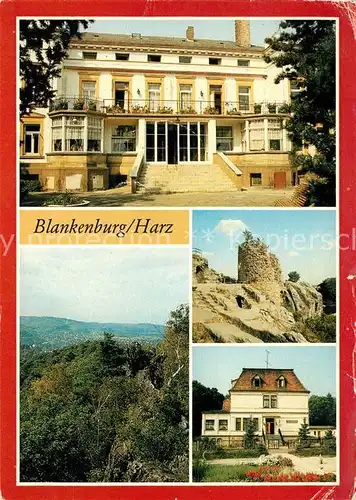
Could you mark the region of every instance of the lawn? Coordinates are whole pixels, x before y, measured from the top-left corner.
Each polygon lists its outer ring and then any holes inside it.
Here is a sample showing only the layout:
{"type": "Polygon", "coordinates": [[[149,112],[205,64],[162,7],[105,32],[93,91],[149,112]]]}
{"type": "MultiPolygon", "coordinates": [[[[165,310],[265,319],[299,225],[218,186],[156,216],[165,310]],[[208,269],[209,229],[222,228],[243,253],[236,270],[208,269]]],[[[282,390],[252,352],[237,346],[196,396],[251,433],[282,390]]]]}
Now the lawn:
{"type": "Polygon", "coordinates": [[[208,464],[202,480],[202,482],[236,482],[246,480],[245,473],[250,470],[257,470],[258,466],[256,465],[228,465],[208,464]]]}

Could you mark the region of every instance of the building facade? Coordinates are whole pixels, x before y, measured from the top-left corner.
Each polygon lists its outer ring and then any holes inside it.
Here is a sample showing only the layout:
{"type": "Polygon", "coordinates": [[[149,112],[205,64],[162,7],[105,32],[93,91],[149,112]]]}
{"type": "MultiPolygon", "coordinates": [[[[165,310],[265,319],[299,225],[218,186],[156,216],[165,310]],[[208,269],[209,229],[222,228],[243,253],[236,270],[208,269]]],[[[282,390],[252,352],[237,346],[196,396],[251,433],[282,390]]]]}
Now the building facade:
{"type": "Polygon", "coordinates": [[[308,400],[309,392],[300,381],[292,369],[264,369],[244,368],[239,377],[232,381],[232,386],[229,392],[229,399],[224,401],[223,409],[219,411],[207,411],[202,413],[202,436],[213,438],[219,441],[224,446],[234,446],[234,441],[242,441],[249,418],[255,422],[255,433],[266,441],[270,439],[286,440],[297,437],[300,426],[304,423],[309,424],[308,400]]]}
{"type": "Polygon", "coordinates": [[[251,45],[249,21],[235,21],[235,41],[199,40],[194,37],[194,28],[189,25],[183,38],[143,36],[137,33],[122,35],[87,33],[71,42],[68,55],[62,63],[61,76],[52,83],[57,96],[47,109],[38,109],[21,119],[21,162],[26,163],[30,175],[40,180],[44,189],[54,191],[103,189],[116,186],[122,180],[132,181],[133,191],[138,186],[153,186],[158,183],[164,189],[178,172],[190,172],[188,185],[181,177],[176,185],[183,190],[207,189],[211,187],[237,189],[250,186],[285,187],[294,182],[288,156],[291,146],[283,124],[288,118],[284,105],[290,101],[291,88],[288,79],[275,84],[279,69],[263,60],[266,48],[251,45]],[[203,179],[205,184],[198,183],[200,175],[203,179]]]}

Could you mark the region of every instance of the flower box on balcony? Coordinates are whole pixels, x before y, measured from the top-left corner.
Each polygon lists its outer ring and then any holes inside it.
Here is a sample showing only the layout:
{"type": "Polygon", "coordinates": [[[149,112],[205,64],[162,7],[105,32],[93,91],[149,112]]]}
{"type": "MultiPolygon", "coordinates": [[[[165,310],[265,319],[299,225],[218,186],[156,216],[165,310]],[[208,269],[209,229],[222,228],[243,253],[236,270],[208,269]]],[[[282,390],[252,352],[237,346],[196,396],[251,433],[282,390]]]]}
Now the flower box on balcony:
{"type": "Polygon", "coordinates": [[[68,108],[68,101],[64,99],[59,99],[54,103],[53,108],[55,110],[67,110],[68,108]]]}
{"type": "Polygon", "coordinates": [[[163,106],[164,107],[159,107],[157,112],[161,114],[171,114],[173,113],[173,109],[171,107],[163,106]]]}
{"type": "Polygon", "coordinates": [[[290,105],[286,104],[288,103],[283,103],[278,109],[278,113],[285,114],[289,114],[290,112],[290,105]]]}
{"type": "Polygon", "coordinates": [[[114,106],[110,107],[107,107],[106,110],[107,113],[116,114],[121,114],[126,113],[126,110],[123,108],[119,106],[114,106]]]}
{"type": "Polygon", "coordinates": [[[267,105],[269,113],[276,113],[277,106],[276,105],[276,104],[271,103],[267,103],[269,104],[267,105]]]}
{"type": "Polygon", "coordinates": [[[220,114],[219,109],[218,109],[214,107],[208,107],[204,109],[204,114],[208,114],[213,115],[220,114]]]}
{"type": "Polygon", "coordinates": [[[130,112],[133,113],[142,114],[146,114],[150,112],[149,108],[146,106],[134,105],[132,106],[131,107],[130,112]]]}
{"type": "Polygon", "coordinates": [[[94,101],[89,101],[88,103],[88,107],[87,105],[89,111],[96,111],[97,107],[96,109],[96,102],[94,101]]]}
{"type": "Polygon", "coordinates": [[[191,107],[186,107],[188,108],[181,108],[180,111],[181,114],[197,114],[196,110],[195,109],[191,107]]]}
{"type": "Polygon", "coordinates": [[[73,107],[74,110],[83,110],[85,108],[85,104],[84,99],[79,99],[74,102],[73,107]]]}
{"type": "Polygon", "coordinates": [[[262,105],[260,104],[254,104],[254,113],[257,114],[261,114],[262,110],[262,105]]]}
{"type": "Polygon", "coordinates": [[[228,115],[241,115],[241,111],[236,108],[231,108],[233,109],[228,109],[227,112],[228,115]]]}

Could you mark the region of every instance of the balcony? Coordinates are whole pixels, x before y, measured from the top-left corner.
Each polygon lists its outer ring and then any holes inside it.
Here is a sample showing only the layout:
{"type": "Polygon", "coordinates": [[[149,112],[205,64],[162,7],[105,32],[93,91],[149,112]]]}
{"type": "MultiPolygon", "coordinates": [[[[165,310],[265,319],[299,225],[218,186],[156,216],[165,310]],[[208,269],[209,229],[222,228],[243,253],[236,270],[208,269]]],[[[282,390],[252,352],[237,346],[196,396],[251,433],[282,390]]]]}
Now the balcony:
{"type": "Polygon", "coordinates": [[[100,100],[90,100],[78,97],[58,97],[51,102],[49,110],[51,113],[61,111],[91,111],[104,113],[109,116],[124,115],[173,115],[194,116],[194,115],[205,116],[244,117],[254,115],[288,115],[288,111],[287,104],[282,102],[259,102],[249,103],[234,101],[215,102],[209,101],[190,101],[183,103],[181,101],[167,100],[154,101],[137,99],[131,100],[112,100],[108,99],[100,100]]]}

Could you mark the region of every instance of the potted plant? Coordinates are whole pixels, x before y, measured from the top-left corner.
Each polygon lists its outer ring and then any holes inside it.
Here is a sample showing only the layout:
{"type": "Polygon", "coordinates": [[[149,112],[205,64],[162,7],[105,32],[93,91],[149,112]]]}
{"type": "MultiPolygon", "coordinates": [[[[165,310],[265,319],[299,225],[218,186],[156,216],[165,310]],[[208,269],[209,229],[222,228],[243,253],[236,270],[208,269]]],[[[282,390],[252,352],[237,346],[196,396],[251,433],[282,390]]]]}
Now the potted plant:
{"type": "Polygon", "coordinates": [[[231,108],[233,109],[228,109],[227,112],[228,115],[241,115],[241,111],[236,108],[231,108]]]}
{"type": "Polygon", "coordinates": [[[262,105],[259,103],[255,103],[254,106],[254,113],[257,114],[261,114],[262,109],[262,105]]]}
{"type": "Polygon", "coordinates": [[[59,99],[55,101],[54,108],[56,110],[67,110],[68,108],[68,102],[67,100],[63,98],[59,98],[59,99]]]}
{"type": "Polygon", "coordinates": [[[85,103],[83,98],[79,98],[74,102],[73,107],[74,110],[83,110],[85,103]]]}
{"type": "Polygon", "coordinates": [[[269,113],[276,113],[276,104],[274,103],[268,103],[267,105],[269,113]]]}
{"type": "Polygon", "coordinates": [[[283,103],[278,109],[278,113],[287,114],[291,113],[290,112],[290,105],[287,103],[283,103]]]}
{"type": "Polygon", "coordinates": [[[214,115],[219,114],[219,110],[216,108],[212,106],[209,106],[204,109],[204,114],[210,114],[214,115]]]}
{"type": "Polygon", "coordinates": [[[180,113],[185,114],[197,114],[196,110],[191,106],[189,106],[185,108],[181,108],[180,113]]]}
{"type": "Polygon", "coordinates": [[[96,102],[93,100],[89,100],[88,105],[88,107],[87,105],[89,111],[96,111],[96,102]]]}
{"type": "Polygon", "coordinates": [[[159,107],[157,112],[161,114],[171,114],[173,113],[173,109],[171,107],[165,106],[161,106],[163,107],[159,107]]]}

